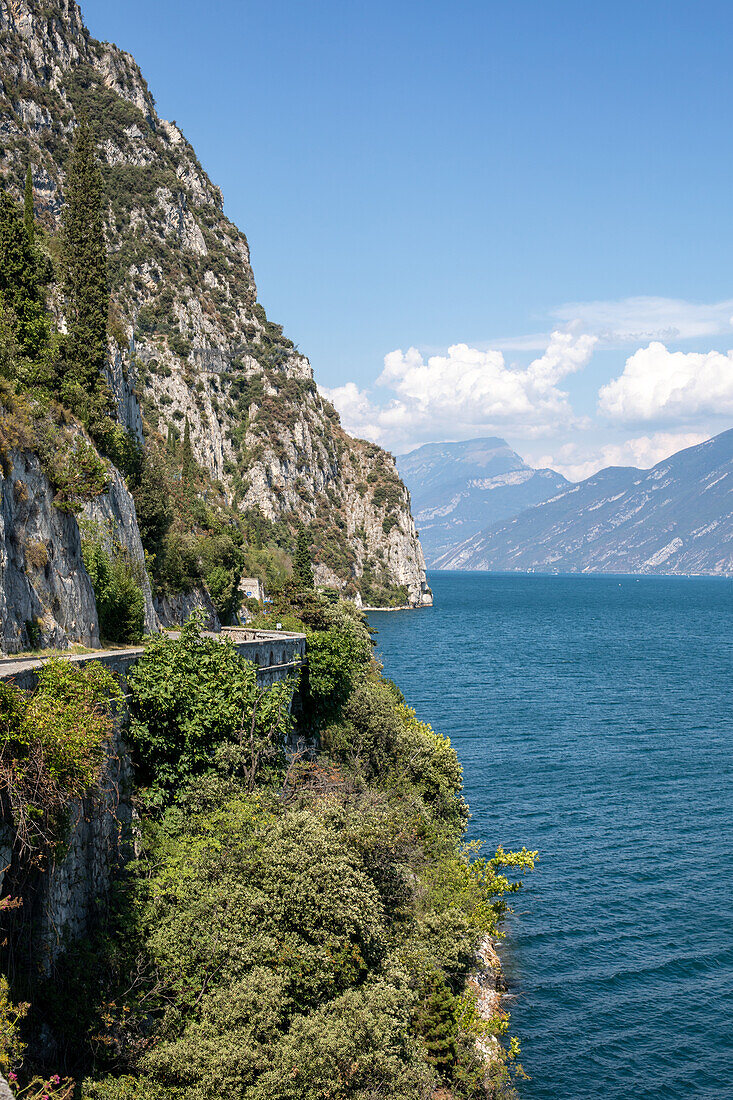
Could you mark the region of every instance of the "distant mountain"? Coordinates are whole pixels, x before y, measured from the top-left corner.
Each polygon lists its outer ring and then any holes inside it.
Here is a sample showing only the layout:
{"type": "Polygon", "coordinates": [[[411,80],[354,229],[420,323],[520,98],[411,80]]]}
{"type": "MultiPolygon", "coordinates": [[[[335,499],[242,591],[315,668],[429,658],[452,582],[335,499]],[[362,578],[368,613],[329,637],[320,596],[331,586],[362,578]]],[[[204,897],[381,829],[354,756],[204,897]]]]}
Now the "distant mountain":
{"type": "Polygon", "coordinates": [[[429,566],[440,556],[488,526],[513,516],[533,505],[548,499],[570,485],[564,477],[552,470],[533,470],[502,439],[494,437],[470,440],[464,442],[427,444],[397,459],[398,470],[411,494],[414,518],[419,528],[424,553],[429,566]]]}
{"type": "Polygon", "coordinates": [[[531,508],[511,520],[474,535],[440,557],[433,566],[442,569],[733,575],[733,428],[697,446],[679,452],[648,471],[616,467],[607,468],[540,505],[531,508]]]}

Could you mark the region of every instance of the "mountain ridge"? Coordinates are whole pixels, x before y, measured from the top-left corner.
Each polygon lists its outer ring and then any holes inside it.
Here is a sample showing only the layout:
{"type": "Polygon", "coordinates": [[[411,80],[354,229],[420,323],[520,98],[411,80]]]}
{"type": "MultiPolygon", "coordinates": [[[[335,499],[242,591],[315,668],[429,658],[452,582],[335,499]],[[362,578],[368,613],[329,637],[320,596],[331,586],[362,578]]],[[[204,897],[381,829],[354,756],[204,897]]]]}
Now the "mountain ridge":
{"type": "Polygon", "coordinates": [[[409,490],[425,554],[429,565],[450,549],[493,522],[507,518],[548,497],[569,483],[556,471],[531,469],[500,437],[491,436],[456,442],[429,443],[397,458],[397,468],[409,490]]]}
{"type": "Polygon", "coordinates": [[[479,570],[644,573],[733,575],[733,428],[695,446],[686,448],[645,471],[630,467],[607,467],[555,497],[519,514],[508,522],[497,524],[468,539],[439,558],[434,568],[479,570]]]}

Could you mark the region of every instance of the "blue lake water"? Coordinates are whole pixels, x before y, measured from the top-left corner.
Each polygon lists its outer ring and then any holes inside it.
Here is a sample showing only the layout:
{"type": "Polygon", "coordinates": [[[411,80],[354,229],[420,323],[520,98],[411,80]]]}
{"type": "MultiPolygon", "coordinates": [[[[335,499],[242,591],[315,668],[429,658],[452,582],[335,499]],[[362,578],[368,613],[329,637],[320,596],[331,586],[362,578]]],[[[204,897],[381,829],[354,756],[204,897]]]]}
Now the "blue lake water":
{"type": "Polygon", "coordinates": [[[502,954],[511,990],[512,1033],[521,1037],[523,1065],[532,1079],[519,1087],[522,1100],[733,1098],[733,581],[713,578],[654,578],[435,573],[430,576],[437,606],[424,612],[370,613],[384,667],[422,717],[451,738],[464,766],[465,793],[472,809],[471,834],[489,844],[540,849],[539,865],[516,900],[502,954]]]}

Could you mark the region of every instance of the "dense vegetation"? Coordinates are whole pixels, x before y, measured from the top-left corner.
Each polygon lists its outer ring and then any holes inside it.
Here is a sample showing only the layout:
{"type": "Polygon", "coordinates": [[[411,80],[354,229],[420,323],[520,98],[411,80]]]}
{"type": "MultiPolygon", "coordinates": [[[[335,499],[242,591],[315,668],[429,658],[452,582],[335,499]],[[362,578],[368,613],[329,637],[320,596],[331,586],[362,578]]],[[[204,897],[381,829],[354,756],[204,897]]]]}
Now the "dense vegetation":
{"type": "Polygon", "coordinates": [[[82,669],[67,662],[51,660],[38,672],[38,688],[29,696],[4,681],[0,685],[0,819],[13,823],[15,852],[10,872],[45,867],[64,840],[69,798],[81,798],[96,784],[103,755],[103,747],[111,731],[110,704],[121,696],[113,675],[96,663],[82,669]]]}
{"type": "Polygon", "coordinates": [[[518,887],[503,872],[532,866],[532,853],[498,853],[488,860],[462,841],[468,813],[461,795],[461,769],[450,743],[418,719],[374,662],[368,628],[354,607],[297,590],[276,610],[283,624],[307,631],[309,664],[296,725],[287,708],[293,684],[258,691],[255,671],[228,642],[203,637],[194,619],[178,640],[159,638],[132,674],[130,738],[136,759],[142,832],[138,855],[92,938],[69,946],[48,981],[33,984],[29,1016],[0,1031],[0,1056],[44,1023],[55,1039],[54,1067],[26,1058],[25,1073],[70,1075],[84,1100],[219,1100],[340,1100],[389,1096],[411,1100],[432,1097],[441,1086],[455,1100],[507,1094],[514,1065],[514,1047],[487,1064],[475,1044],[505,1031],[505,1018],[482,1019],[468,978],[482,937],[497,934],[507,895],[518,887]]]}

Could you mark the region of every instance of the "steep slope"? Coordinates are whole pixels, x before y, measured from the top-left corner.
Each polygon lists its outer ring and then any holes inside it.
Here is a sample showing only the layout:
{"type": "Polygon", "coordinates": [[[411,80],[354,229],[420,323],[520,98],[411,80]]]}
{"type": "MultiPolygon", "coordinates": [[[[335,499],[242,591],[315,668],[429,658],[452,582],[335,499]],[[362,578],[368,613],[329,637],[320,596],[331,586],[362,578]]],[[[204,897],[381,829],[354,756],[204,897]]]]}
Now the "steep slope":
{"type": "Polygon", "coordinates": [[[0,169],[11,191],[19,196],[28,163],[32,163],[36,216],[52,233],[58,228],[72,134],[82,112],[90,122],[99,144],[108,201],[107,223],[112,301],[109,371],[121,422],[139,438],[145,428],[176,445],[188,421],[194,457],[223,488],[229,503],[294,529],[300,521],[310,528],[318,582],[336,585],[372,601],[409,602],[416,606],[431,602],[409,500],[389,454],[343,433],[335,410],[318,394],[309,362],[268,318],[258,300],[246,238],[224,215],[221,191],[210,181],[178,127],[158,117],[152,96],[132,56],[90,37],[74,0],[0,0],[0,169]]]}
{"type": "Polygon", "coordinates": [[[733,428],[697,446],[682,451],[645,472],[632,468],[608,468],[547,502],[530,509],[509,522],[480,533],[440,558],[439,568],[538,571],[733,575],[733,428]]]}
{"type": "Polygon", "coordinates": [[[397,459],[398,470],[410,492],[415,518],[428,565],[433,565],[437,559],[474,534],[499,521],[516,515],[525,509],[550,498],[570,485],[559,473],[548,469],[536,470],[526,465],[502,438],[492,437],[459,442],[426,444],[397,459]]]}

